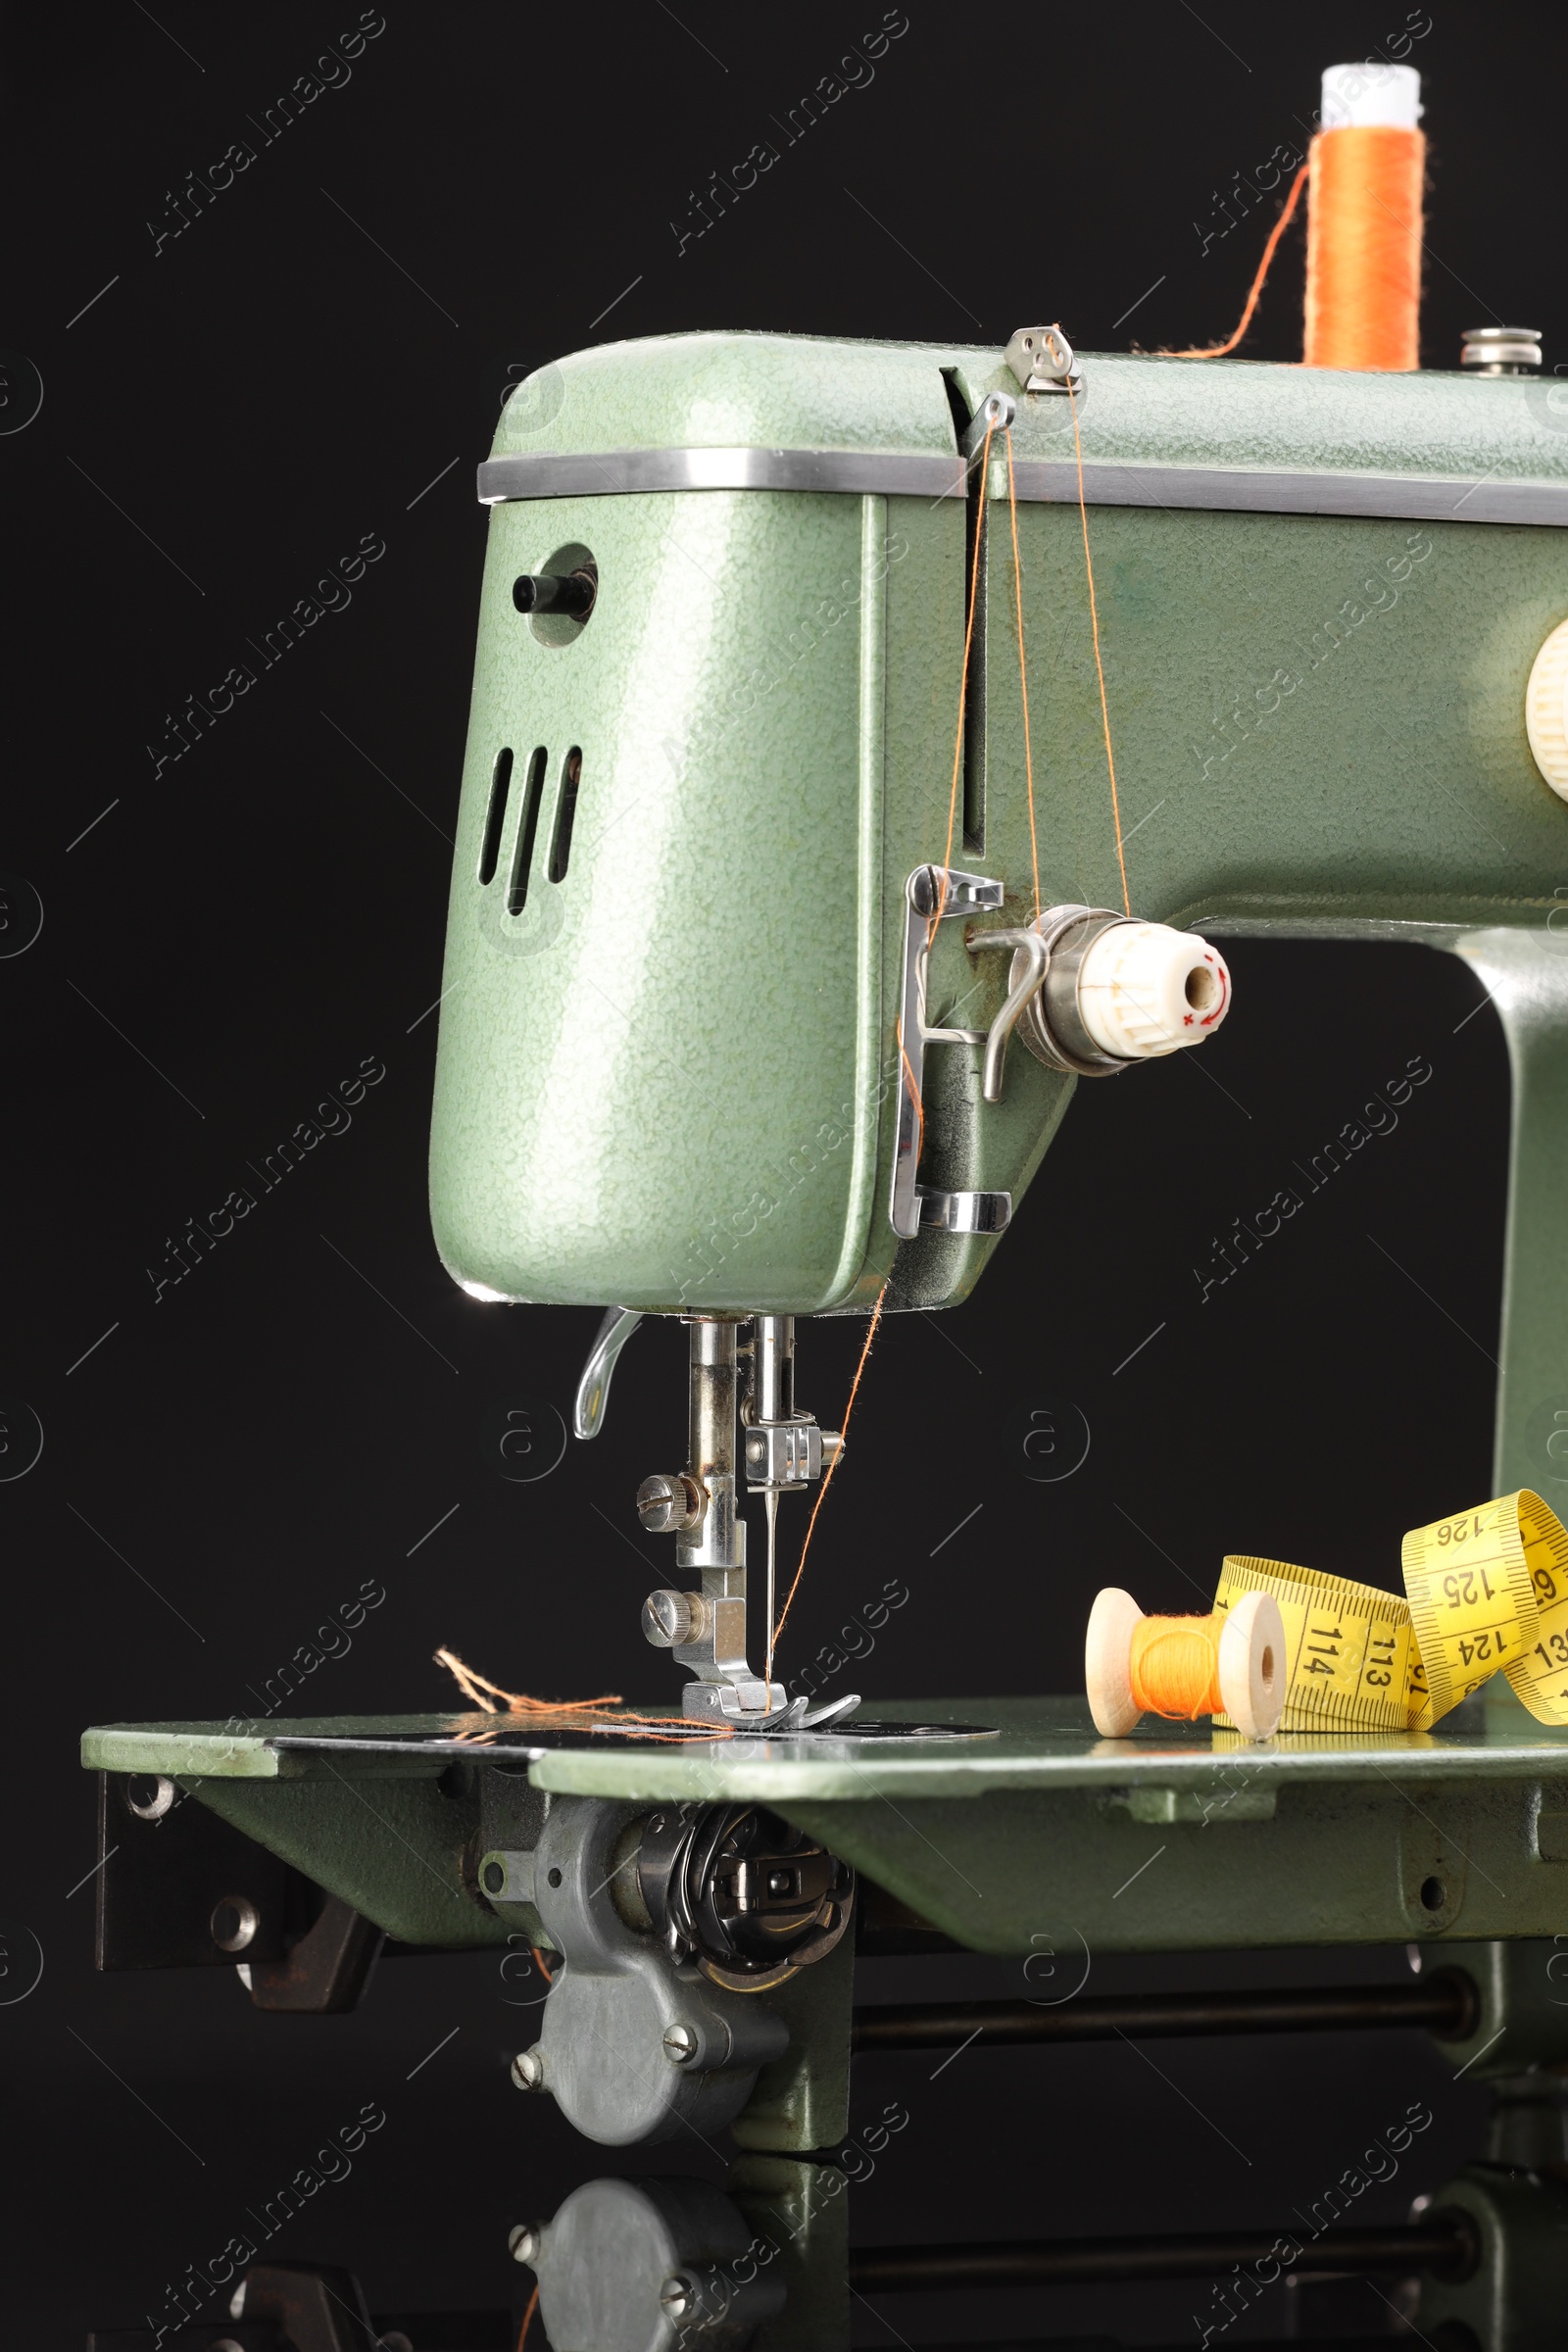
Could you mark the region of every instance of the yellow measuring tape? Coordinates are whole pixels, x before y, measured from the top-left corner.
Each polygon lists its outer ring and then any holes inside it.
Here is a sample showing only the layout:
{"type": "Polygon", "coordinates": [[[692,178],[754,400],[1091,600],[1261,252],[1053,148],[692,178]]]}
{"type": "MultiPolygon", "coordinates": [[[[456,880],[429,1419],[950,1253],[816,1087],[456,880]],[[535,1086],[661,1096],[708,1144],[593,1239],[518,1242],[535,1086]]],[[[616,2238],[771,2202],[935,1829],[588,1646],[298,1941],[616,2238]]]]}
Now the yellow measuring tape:
{"type": "Polygon", "coordinates": [[[1250,1592],[1268,1591],[1278,1603],[1287,1633],[1288,1694],[1280,1729],[1426,1731],[1500,1668],[1531,1714],[1546,1724],[1568,1725],[1568,1531],[1537,1494],[1523,1490],[1406,1534],[1401,1550],[1406,1598],[1322,1572],[1246,1555],[1227,1555],[1213,1606],[1223,1613],[1250,1592]]]}

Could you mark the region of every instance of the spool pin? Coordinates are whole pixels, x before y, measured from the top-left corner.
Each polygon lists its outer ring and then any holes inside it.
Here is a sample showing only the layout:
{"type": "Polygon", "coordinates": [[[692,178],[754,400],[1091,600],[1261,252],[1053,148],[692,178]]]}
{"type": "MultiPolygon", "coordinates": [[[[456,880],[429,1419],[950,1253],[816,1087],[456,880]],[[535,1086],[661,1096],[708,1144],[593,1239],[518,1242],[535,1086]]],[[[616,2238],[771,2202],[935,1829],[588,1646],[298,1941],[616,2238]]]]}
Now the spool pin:
{"type": "Polygon", "coordinates": [[[1146,1711],[1184,1721],[1223,1711],[1246,1739],[1261,1741],[1273,1736],[1284,1708],[1287,1690],[1285,1629],[1277,1601],[1268,1592],[1251,1592],[1224,1616],[1146,1617],[1130,1594],[1115,1587],[1099,1592],[1089,1618],[1085,1663],[1087,1691],[1095,1727],[1103,1737],[1120,1738],[1130,1732],[1146,1711]],[[1192,1645],[1201,1642],[1206,1659],[1192,1645]]]}

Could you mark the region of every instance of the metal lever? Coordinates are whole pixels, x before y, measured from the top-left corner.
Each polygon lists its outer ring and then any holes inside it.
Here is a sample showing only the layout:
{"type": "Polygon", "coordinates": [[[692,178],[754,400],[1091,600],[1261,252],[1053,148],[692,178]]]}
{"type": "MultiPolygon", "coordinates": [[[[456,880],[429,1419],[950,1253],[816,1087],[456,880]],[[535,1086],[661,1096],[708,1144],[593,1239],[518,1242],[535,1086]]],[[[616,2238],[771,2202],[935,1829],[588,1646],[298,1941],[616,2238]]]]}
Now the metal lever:
{"type": "Polygon", "coordinates": [[[586,1440],[597,1436],[603,1424],[613,1368],[619,1352],[643,1318],[641,1311],[612,1306],[608,1309],[579,1380],[573,1409],[573,1432],[578,1439],[586,1440]]]}
{"type": "Polygon", "coordinates": [[[525,574],[514,579],[513,593],[514,608],[519,612],[560,614],[584,622],[592,611],[597,591],[597,577],[587,569],[580,569],[566,575],[525,574]]]}
{"type": "Polygon", "coordinates": [[[984,1031],[930,1027],[926,1021],[928,950],[937,923],[970,913],[1002,910],[1004,885],[997,879],[931,865],[916,867],[906,884],[906,926],[900,1028],[901,1085],[890,1210],[892,1228],[901,1239],[911,1239],[924,1226],[964,1233],[1003,1231],[1010,1216],[1010,1195],[998,1192],[943,1192],[919,1186],[916,1179],[922,1129],[925,1048],[932,1043],[979,1045],[988,1042],[984,1031]]]}
{"type": "Polygon", "coordinates": [[[976,936],[967,943],[971,956],[990,949],[1005,949],[1027,959],[1020,977],[1015,982],[987,1034],[983,1072],[983,1100],[993,1104],[1001,1100],[1005,1047],[1014,1026],[1046,980],[1051,958],[1049,942],[1032,928],[997,930],[976,936]]]}

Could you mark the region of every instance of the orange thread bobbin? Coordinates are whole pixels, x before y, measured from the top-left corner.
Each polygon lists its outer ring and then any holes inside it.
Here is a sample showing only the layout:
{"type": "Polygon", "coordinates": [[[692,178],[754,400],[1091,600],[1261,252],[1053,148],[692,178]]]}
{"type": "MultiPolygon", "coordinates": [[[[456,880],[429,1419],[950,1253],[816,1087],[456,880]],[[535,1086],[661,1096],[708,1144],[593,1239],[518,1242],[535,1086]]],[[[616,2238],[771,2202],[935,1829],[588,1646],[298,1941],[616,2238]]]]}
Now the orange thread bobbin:
{"type": "Polygon", "coordinates": [[[1145,1616],[1128,1592],[1107,1587],[1096,1597],[1086,1639],[1086,1686],[1095,1726],[1104,1738],[1124,1738],[1146,1712],[1180,1721],[1224,1714],[1247,1739],[1265,1740],[1273,1736],[1283,1711],[1288,1685],[1286,1637],[1278,1602],[1267,1592],[1250,1592],[1232,1609],[1203,1616],[1145,1616]]]}
{"type": "Polygon", "coordinates": [[[1419,368],[1419,316],[1425,138],[1417,127],[1419,76],[1409,68],[1332,67],[1324,75],[1322,128],[1310,147],[1303,365],[1358,370],[1413,370],[1419,368]]]}

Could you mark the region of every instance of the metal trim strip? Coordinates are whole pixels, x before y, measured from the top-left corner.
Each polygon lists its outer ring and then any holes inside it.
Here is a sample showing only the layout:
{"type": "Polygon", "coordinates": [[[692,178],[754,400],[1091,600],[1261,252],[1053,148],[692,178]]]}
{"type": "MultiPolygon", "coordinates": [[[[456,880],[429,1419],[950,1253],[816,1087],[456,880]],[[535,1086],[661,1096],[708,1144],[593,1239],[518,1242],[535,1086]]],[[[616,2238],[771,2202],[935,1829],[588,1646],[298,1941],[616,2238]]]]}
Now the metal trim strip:
{"type": "Polygon", "coordinates": [[[564,454],[532,454],[492,458],[479,466],[477,492],[480,502],[489,505],[519,500],[690,489],[738,489],[923,496],[933,499],[965,492],[966,470],[962,459],[905,453],[747,448],[686,448],[564,454]]]}
{"type": "MultiPolygon", "coordinates": [[[[1083,465],[1086,503],[1151,508],[1490,523],[1568,525],[1568,483],[1499,481],[1487,477],[1396,476],[1354,472],[1298,471],[1128,464],[1092,460],[1083,465]]],[[[1077,503],[1077,468],[1072,461],[1014,460],[1016,497],[1031,503],[1077,503]]]]}
{"type": "MultiPolygon", "coordinates": [[[[1083,471],[1084,497],[1089,504],[1159,509],[1568,526],[1568,483],[1133,464],[1087,460],[1083,471]]],[[[540,499],[693,489],[749,489],[941,497],[963,493],[967,471],[963,460],[904,453],[745,448],[690,448],[509,456],[487,460],[478,467],[478,498],[486,505],[540,499]]],[[[1076,503],[1078,471],[1069,460],[1015,459],[1015,495],[1025,503],[1076,503]]]]}

